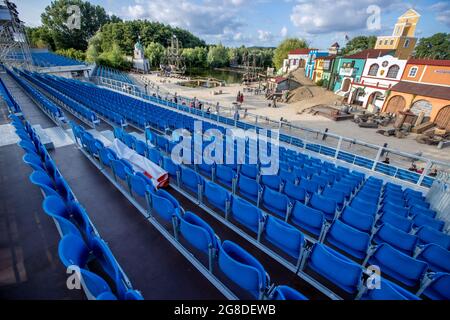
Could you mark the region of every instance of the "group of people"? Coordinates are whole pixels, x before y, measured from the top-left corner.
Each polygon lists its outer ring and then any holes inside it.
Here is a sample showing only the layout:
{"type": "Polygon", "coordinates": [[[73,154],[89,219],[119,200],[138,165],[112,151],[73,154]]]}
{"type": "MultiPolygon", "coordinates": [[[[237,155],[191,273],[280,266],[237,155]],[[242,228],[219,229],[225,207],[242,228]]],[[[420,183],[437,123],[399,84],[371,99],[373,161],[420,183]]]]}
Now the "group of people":
{"type": "Polygon", "coordinates": [[[236,102],[241,103],[239,104],[243,104],[244,100],[244,96],[242,92],[241,94],[240,90],[237,95],[236,102]]]}
{"type": "MultiPolygon", "coordinates": [[[[419,174],[421,174],[424,172],[425,168],[420,168],[420,170],[414,162],[412,162],[410,167],[408,170],[408,171],[415,172],[419,174]]],[[[428,176],[435,177],[437,176],[438,172],[439,171],[435,168],[430,172],[429,171],[428,176]]],[[[389,157],[386,157],[381,163],[390,164],[390,160],[389,157]]]]}

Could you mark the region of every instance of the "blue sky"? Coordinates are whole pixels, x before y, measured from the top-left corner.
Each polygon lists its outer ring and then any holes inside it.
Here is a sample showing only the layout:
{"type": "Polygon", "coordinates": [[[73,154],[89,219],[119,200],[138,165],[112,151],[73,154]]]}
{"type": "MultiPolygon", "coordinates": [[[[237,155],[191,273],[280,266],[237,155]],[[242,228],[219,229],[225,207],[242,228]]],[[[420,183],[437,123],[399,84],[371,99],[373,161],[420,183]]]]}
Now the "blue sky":
{"type": "MultiPolygon", "coordinates": [[[[326,48],[335,41],[344,46],[346,34],[351,37],[363,34],[368,35],[390,35],[396,19],[409,8],[414,8],[422,15],[417,32],[417,37],[426,37],[438,32],[450,32],[450,0],[421,0],[413,1],[391,0],[90,0],[91,3],[102,5],[108,13],[113,13],[125,20],[144,19],[166,23],[187,29],[210,43],[221,43],[231,46],[275,46],[286,37],[300,37],[306,39],[315,48],[326,48]],[[380,27],[368,29],[367,22],[372,12],[367,13],[367,8],[380,8],[380,27]]],[[[16,0],[22,20],[29,26],[36,26],[40,24],[40,14],[52,0],[16,0]]]]}

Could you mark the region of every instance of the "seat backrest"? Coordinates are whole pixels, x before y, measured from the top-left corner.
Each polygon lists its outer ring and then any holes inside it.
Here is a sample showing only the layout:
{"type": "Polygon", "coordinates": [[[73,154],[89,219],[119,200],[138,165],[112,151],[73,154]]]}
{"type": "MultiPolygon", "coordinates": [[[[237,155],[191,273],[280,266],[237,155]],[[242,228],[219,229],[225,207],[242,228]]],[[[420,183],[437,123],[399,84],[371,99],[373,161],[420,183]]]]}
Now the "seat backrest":
{"type": "Polygon", "coordinates": [[[308,266],[346,292],[352,294],[357,292],[362,279],[363,270],[360,266],[344,256],[320,243],[316,243],[313,248],[308,260],[308,266]]]}
{"type": "Polygon", "coordinates": [[[135,175],[130,176],[130,185],[133,192],[134,192],[141,197],[145,197],[147,190],[147,184],[145,180],[141,177],[135,174],[135,175]]]}
{"type": "Polygon", "coordinates": [[[423,214],[431,218],[435,218],[437,214],[436,211],[422,207],[421,206],[413,205],[410,209],[411,215],[423,214]]]}
{"type": "Polygon", "coordinates": [[[423,293],[427,298],[434,300],[450,300],[450,274],[446,273],[438,273],[434,275],[431,283],[423,293]]]}
{"type": "Polygon", "coordinates": [[[274,175],[262,175],[261,179],[261,183],[267,187],[268,187],[275,191],[279,191],[282,181],[280,176],[274,175]]]}
{"type": "Polygon", "coordinates": [[[219,248],[219,257],[218,261],[219,267],[224,274],[236,284],[250,293],[253,297],[258,298],[260,297],[260,292],[266,288],[268,284],[264,267],[260,264],[258,260],[236,244],[230,241],[224,241],[223,243],[219,248]]]}
{"type": "Polygon", "coordinates": [[[253,179],[249,178],[245,175],[239,174],[238,181],[238,189],[246,194],[254,196],[257,196],[259,188],[259,184],[253,179]]]}
{"type": "Polygon", "coordinates": [[[162,196],[158,193],[150,193],[151,204],[152,208],[160,217],[169,222],[171,222],[173,217],[177,212],[176,211],[177,209],[172,202],[168,199],[162,196]]]}
{"type": "Polygon", "coordinates": [[[181,179],[184,185],[185,185],[191,189],[192,191],[197,192],[198,186],[201,180],[199,175],[194,171],[190,169],[183,167],[181,167],[181,179]]]}
{"type": "Polygon", "coordinates": [[[407,217],[409,214],[409,210],[406,208],[405,207],[393,204],[390,202],[386,202],[388,203],[385,203],[382,209],[383,212],[392,212],[398,215],[403,217],[407,217]]]}
{"type": "Polygon", "coordinates": [[[257,165],[255,165],[243,164],[240,169],[240,173],[247,177],[247,178],[256,179],[259,173],[259,170],[257,165]]]}
{"type": "Polygon", "coordinates": [[[292,222],[296,224],[317,236],[319,236],[324,225],[325,218],[323,213],[319,210],[314,209],[307,206],[297,201],[294,206],[291,215],[292,222]]]}
{"type": "Polygon", "coordinates": [[[223,210],[225,210],[227,201],[231,200],[230,199],[230,193],[226,190],[220,186],[212,182],[207,181],[206,183],[205,181],[205,196],[211,204],[223,210]]]}
{"type": "Polygon", "coordinates": [[[184,238],[192,245],[199,250],[205,253],[208,253],[209,248],[217,248],[217,243],[214,231],[205,221],[198,216],[190,212],[186,212],[183,217],[179,217],[180,221],[180,231],[184,238]]]}
{"type": "Polygon", "coordinates": [[[298,259],[304,244],[304,237],[302,233],[297,229],[277,218],[268,215],[266,223],[264,234],[266,239],[284,251],[294,258],[298,259]]]}
{"type": "Polygon", "coordinates": [[[302,187],[293,183],[288,181],[285,185],[284,188],[283,192],[291,199],[295,201],[305,202],[306,194],[306,190],[302,187]]]}
{"type": "Polygon", "coordinates": [[[386,210],[380,218],[381,223],[386,223],[391,225],[403,231],[408,233],[411,231],[412,225],[412,221],[397,214],[386,210]]]}
{"type": "Polygon", "coordinates": [[[236,175],[235,171],[231,168],[225,165],[217,165],[216,168],[216,175],[219,180],[225,183],[230,184],[235,176],[236,175]]]}
{"type": "Polygon", "coordinates": [[[348,225],[353,227],[359,230],[364,232],[371,233],[374,223],[374,217],[356,210],[349,206],[347,206],[344,210],[340,217],[341,220],[348,225]]]}
{"type": "Polygon", "coordinates": [[[61,239],[58,246],[58,251],[61,262],[63,263],[65,267],[73,266],[77,266],[80,268],[85,268],[85,267],[90,255],[90,251],[84,242],[81,237],[72,234],[68,234],[61,239]]]}
{"type": "Polygon", "coordinates": [[[434,219],[426,215],[421,214],[417,214],[413,219],[413,223],[415,227],[428,226],[435,229],[439,231],[442,231],[444,227],[445,223],[444,221],[434,219]]]}
{"type": "Polygon", "coordinates": [[[262,221],[263,216],[261,210],[254,206],[248,202],[236,196],[233,196],[232,199],[231,209],[231,213],[232,217],[247,227],[256,232],[258,231],[259,227],[259,222],[262,221]]]}
{"type": "Polygon", "coordinates": [[[366,233],[358,230],[352,227],[347,225],[339,220],[335,220],[328,230],[325,240],[331,243],[352,256],[358,259],[363,259],[366,255],[367,250],[370,244],[370,236],[366,233]]]}
{"type": "Polygon", "coordinates": [[[83,286],[88,292],[87,294],[88,296],[97,300],[117,300],[117,298],[112,292],[108,284],[103,278],[96,274],[92,272],[85,269],[80,269],[81,282],[83,286]]]}
{"type": "Polygon", "coordinates": [[[428,268],[427,264],[411,257],[397,250],[388,244],[384,243],[377,247],[371,258],[369,259],[369,263],[374,263],[378,265],[384,273],[387,273],[399,281],[410,287],[417,286],[428,268]]]}
{"type": "Polygon", "coordinates": [[[263,193],[263,204],[269,208],[274,208],[279,211],[282,212],[286,212],[287,209],[290,202],[288,197],[286,195],[276,191],[272,190],[271,188],[265,187],[263,193]]]}
{"type": "Polygon", "coordinates": [[[409,234],[399,229],[394,227],[387,223],[382,225],[378,230],[375,235],[375,239],[377,243],[386,243],[399,250],[407,254],[411,255],[414,251],[417,244],[418,238],[414,235],[409,234]]]}
{"type": "Polygon", "coordinates": [[[315,193],[311,198],[309,205],[315,209],[322,211],[325,215],[326,215],[327,219],[333,219],[337,208],[336,201],[332,199],[319,195],[315,193]]]}
{"type": "Polygon", "coordinates": [[[377,212],[378,208],[377,205],[369,202],[365,201],[357,196],[352,200],[351,204],[351,207],[364,213],[369,214],[374,216],[377,212]]]}
{"type": "Polygon", "coordinates": [[[450,273],[450,252],[446,249],[438,245],[434,244],[429,244],[424,247],[422,251],[418,254],[417,259],[428,263],[430,269],[434,272],[443,272],[450,273]]]}
{"type": "Polygon", "coordinates": [[[274,291],[272,298],[272,300],[308,300],[304,295],[292,288],[284,285],[280,285],[282,286],[277,286],[274,291]]]}
{"type": "Polygon", "coordinates": [[[428,226],[423,226],[418,229],[418,230],[416,234],[419,240],[419,244],[430,244],[432,243],[437,244],[448,250],[450,250],[450,235],[441,232],[435,229],[428,226]]]}
{"type": "Polygon", "coordinates": [[[371,289],[373,290],[368,289],[361,298],[361,300],[392,300],[396,301],[401,300],[421,300],[420,298],[399,286],[385,279],[381,279],[381,288],[377,289],[371,289]]]}

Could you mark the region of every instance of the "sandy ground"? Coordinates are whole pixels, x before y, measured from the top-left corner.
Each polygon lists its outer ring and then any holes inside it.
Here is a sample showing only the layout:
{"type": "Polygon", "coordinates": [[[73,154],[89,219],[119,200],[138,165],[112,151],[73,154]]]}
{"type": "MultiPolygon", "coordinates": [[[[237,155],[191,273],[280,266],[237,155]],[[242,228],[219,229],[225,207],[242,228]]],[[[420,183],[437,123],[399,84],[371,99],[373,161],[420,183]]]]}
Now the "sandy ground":
{"type": "MultiPolygon", "coordinates": [[[[318,104],[333,104],[341,98],[326,90],[316,87],[311,83],[310,89],[314,91],[315,97],[289,104],[283,103],[277,103],[277,108],[272,108],[268,107],[269,101],[267,101],[263,95],[244,94],[244,101],[243,108],[247,109],[249,113],[270,118],[274,120],[287,119],[291,124],[318,130],[322,130],[329,129],[329,132],[372,144],[381,145],[387,142],[389,148],[411,154],[415,154],[422,153],[422,156],[433,159],[448,162],[450,167],[450,148],[438,149],[434,146],[423,145],[418,143],[414,140],[416,135],[412,134],[402,140],[394,137],[386,137],[376,133],[376,129],[359,128],[358,125],[349,120],[338,122],[331,120],[321,116],[314,116],[306,112],[299,114],[302,110],[318,104]]],[[[205,88],[191,88],[178,85],[179,80],[175,79],[164,80],[165,83],[161,83],[162,78],[152,74],[144,76],[150,80],[159,85],[161,89],[183,96],[194,98],[216,104],[218,101],[221,105],[230,107],[235,100],[238,92],[243,92],[244,86],[236,84],[229,85],[225,87],[211,89],[205,88]],[[223,93],[219,95],[214,95],[213,92],[221,89],[223,93]]],[[[410,162],[410,160],[403,157],[390,156],[392,164],[410,162]]],[[[367,148],[361,148],[353,151],[363,155],[373,155],[374,151],[367,148]]],[[[337,141],[332,139],[328,139],[327,144],[336,145],[337,141]]]]}

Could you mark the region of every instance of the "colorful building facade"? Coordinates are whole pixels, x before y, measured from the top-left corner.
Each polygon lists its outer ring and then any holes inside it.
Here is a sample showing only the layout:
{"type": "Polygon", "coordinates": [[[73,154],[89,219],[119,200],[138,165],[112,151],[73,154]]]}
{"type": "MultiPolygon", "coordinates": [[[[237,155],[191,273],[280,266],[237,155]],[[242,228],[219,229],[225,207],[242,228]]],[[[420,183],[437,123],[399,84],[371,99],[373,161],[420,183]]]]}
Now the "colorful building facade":
{"type": "Polygon", "coordinates": [[[382,36],[378,37],[375,45],[375,49],[384,49],[395,50],[395,56],[402,59],[408,59],[411,55],[417,42],[417,38],[415,37],[415,33],[417,25],[420,19],[420,14],[413,10],[414,9],[410,9],[401,16],[398,19],[391,36],[382,36]]]}
{"type": "Polygon", "coordinates": [[[315,70],[315,63],[317,58],[326,56],[328,55],[328,51],[320,51],[317,49],[312,49],[309,53],[308,58],[305,65],[305,76],[312,80],[315,76],[314,72],[315,70]]]}
{"type": "Polygon", "coordinates": [[[296,49],[289,52],[288,57],[288,58],[283,61],[283,73],[287,73],[295,70],[299,68],[304,68],[307,60],[308,60],[309,52],[312,50],[307,48],[303,49],[304,48],[300,49],[296,49]]]}
{"type": "Polygon", "coordinates": [[[400,81],[391,88],[389,95],[383,106],[382,111],[389,113],[397,113],[401,111],[408,111],[418,116],[422,114],[424,118],[423,122],[432,122],[437,126],[450,131],[450,60],[441,60],[409,59],[407,63],[400,81]]]}
{"type": "Polygon", "coordinates": [[[351,88],[353,82],[359,83],[365,66],[366,59],[374,58],[391,53],[393,50],[379,49],[368,49],[351,55],[345,56],[340,59],[337,66],[337,76],[335,80],[333,91],[337,94],[343,96],[349,96],[351,88]]]}
{"type": "Polygon", "coordinates": [[[333,64],[333,62],[336,57],[335,55],[328,55],[330,56],[320,57],[316,59],[314,77],[313,76],[313,81],[318,82],[322,80],[323,82],[328,83],[331,75],[331,71],[333,64]]]}
{"type": "Polygon", "coordinates": [[[402,77],[407,61],[395,57],[391,55],[384,55],[376,58],[367,58],[360,80],[359,81],[355,79],[352,83],[350,94],[347,101],[352,104],[356,104],[368,109],[371,112],[379,112],[383,106],[386,94],[391,88],[399,82],[402,77]]]}

